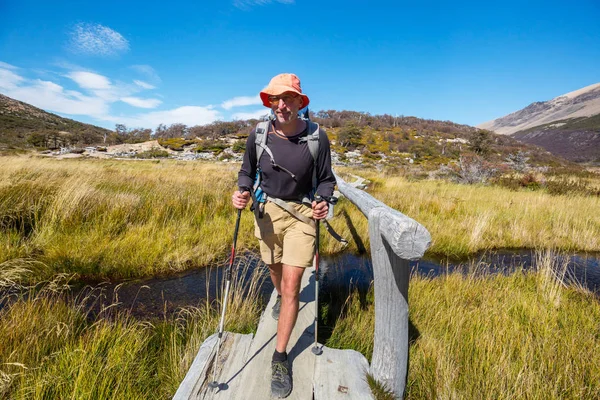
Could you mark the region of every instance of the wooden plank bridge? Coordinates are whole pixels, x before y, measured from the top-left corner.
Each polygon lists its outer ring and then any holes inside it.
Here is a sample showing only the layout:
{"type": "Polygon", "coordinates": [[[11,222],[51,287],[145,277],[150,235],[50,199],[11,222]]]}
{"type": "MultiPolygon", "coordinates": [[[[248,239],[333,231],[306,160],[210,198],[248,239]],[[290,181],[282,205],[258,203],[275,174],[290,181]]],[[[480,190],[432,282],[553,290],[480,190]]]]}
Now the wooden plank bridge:
{"type": "MultiPolygon", "coordinates": [[[[208,338],[203,344],[186,377],[173,399],[270,399],[271,359],[275,346],[277,323],[270,314],[276,295],[275,291],[260,320],[256,334],[234,334],[228,332],[224,334],[218,360],[214,360],[216,350],[217,338],[216,334],[208,338]],[[213,368],[217,368],[216,377],[219,387],[215,389],[208,388],[208,383],[213,381],[213,368]]],[[[314,268],[309,268],[304,274],[300,295],[300,306],[298,319],[290,339],[291,348],[288,353],[293,375],[293,389],[288,399],[294,400],[309,399],[318,399],[371,399],[370,390],[364,376],[368,369],[368,362],[362,354],[351,350],[339,350],[323,347],[323,354],[317,356],[312,353],[311,349],[314,344],[314,295],[315,291],[314,268]],[[337,386],[330,384],[335,381],[337,386]]]]}
{"type": "MultiPolygon", "coordinates": [[[[402,398],[406,381],[408,361],[408,302],[409,260],[419,259],[429,246],[431,238],[427,230],[417,222],[380,202],[373,197],[336,176],[340,192],[359,208],[368,219],[374,274],[375,298],[375,319],[374,348],[370,367],[364,355],[352,350],[340,350],[324,347],[321,355],[312,354],[311,348],[314,344],[315,294],[314,268],[306,270],[302,281],[298,319],[289,342],[292,348],[287,351],[292,369],[293,388],[288,400],[336,400],[373,399],[366,377],[367,373],[394,393],[397,398],[402,398]]],[[[219,359],[215,361],[217,341],[217,334],[210,336],[202,345],[193,363],[173,399],[180,400],[221,399],[250,400],[270,399],[271,359],[275,346],[277,322],[270,316],[277,292],[273,292],[270,301],[261,317],[256,334],[237,334],[225,332],[219,350],[219,359]],[[214,369],[219,387],[212,389],[207,384],[212,381],[214,369]]]]}

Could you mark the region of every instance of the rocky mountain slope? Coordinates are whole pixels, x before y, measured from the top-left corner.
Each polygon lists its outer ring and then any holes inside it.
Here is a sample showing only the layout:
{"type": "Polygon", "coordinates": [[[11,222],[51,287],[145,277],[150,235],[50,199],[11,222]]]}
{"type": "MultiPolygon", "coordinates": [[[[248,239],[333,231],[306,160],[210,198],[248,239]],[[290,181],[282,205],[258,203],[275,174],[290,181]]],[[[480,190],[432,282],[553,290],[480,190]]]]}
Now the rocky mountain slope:
{"type": "Polygon", "coordinates": [[[41,147],[59,146],[66,142],[81,144],[103,143],[105,135],[110,135],[112,131],[92,125],[79,122],[52,114],[28,104],[0,94],[0,147],[8,147],[21,148],[35,145],[41,147]]]}
{"type": "Polygon", "coordinates": [[[490,130],[500,134],[511,134],[554,122],[557,122],[555,126],[560,127],[562,123],[557,121],[579,118],[586,118],[600,114],[600,83],[598,83],[557,97],[549,101],[535,102],[520,110],[503,117],[477,125],[478,128],[490,130]]]}
{"type": "MultiPolygon", "coordinates": [[[[541,148],[528,145],[506,135],[497,135],[489,131],[447,121],[428,120],[409,116],[373,115],[363,112],[349,111],[324,110],[311,114],[311,119],[325,128],[331,140],[333,153],[336,163],[345,165],[412,166],[432,171],[440,166],[455,162],[462,157],[472,155],[484,157],[489,164],[502,165],[512,154],[525,154],[532,166],[562,165],[567,161],[553,156],[541,148]]],[[[0,95],[0,148],[34,148],[62,156],[66,154],[79,154],[95,151],[91,145],[100,145],[96,156],[135,157],[171,157],[189,159],[239,159],[245,147],[245,139],[256,124],[256,120],[224,122],[218,121],[202,126],[188,127],[182,124],[174,124],[169,127],[161,125],[153,132],[149,128],[145,139],[129,133],[135,132],[122,126],[123,132],[111,131],[57,116],[24,103],[0,95]],[[146,142],[157,138],[159,146],[152,151],[124,144],[146,142]],[[110,145],[122,144],[123,149],[113,151],[110,145]]]]}
{"type": "Polygon", "coordinates": [[[509,135],[521,141],[542,147],[554,154],[564,157],[572,161],[596,164],[600,164],[600,82],[544,102],[535,102],[520,110],[503,117],[478,125],[478,128],[490,130],[499,134],[509,135]]]}

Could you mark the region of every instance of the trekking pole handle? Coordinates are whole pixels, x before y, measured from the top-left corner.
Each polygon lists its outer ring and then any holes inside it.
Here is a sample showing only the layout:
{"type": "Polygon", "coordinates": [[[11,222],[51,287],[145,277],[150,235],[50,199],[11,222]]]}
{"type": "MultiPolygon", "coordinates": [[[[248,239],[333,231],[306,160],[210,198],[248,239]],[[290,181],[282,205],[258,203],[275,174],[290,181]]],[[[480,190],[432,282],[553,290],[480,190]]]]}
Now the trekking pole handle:
{"type": "Polygon", "coordinates": [[[337,204],[338,200],[338,198],[333,196],[320,196],[323,200],[328,202],[328,203],[333,205],[337,204]]]}

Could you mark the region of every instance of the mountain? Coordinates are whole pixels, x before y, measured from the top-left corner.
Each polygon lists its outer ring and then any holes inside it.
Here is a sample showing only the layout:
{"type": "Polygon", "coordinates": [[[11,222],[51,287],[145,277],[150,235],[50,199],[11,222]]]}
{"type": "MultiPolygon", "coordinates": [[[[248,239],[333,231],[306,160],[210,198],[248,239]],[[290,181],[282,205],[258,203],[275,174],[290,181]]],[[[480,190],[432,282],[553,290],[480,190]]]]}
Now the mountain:
{"type": "Polygon", "coordinates": [[[478,125],[478,128],[490,130],[500,134],[509,135],[521,141],[539,146],[544,148],[552,153],[576,162],[583,162],[600,163],[600,82],[544,102],[535,102],[520,110],[503,117],[478,125]]]}
{"type": "Polygon", "coordinates": [[[103,143],[104,137],[113,133],[111,130],[79,122],[50,113],[25,103],[0,94],[0,147],[9,147],[20,148],[33,146],[44,147],[57,147],[66,143],[82,145],[103,143]]]}
{"type": "MultiPolygon", "coordinates": [[[[526,144],[506,135],[498,135],[489,131],[448,121],[428,120],[410,116],[372,115],[366,112],[327,110],[311,113],[311,119],[325,128],[331,140],[332,149],[338,156],[340,162],[361,165],[411,165],[431,169],[457,160],[462,156],[483,155],[488,163],[499,165],[505,163],[506,159],[519,153],[526,154],[531,166],[565,165],[566,160],[554,156],[539,147],[526,144]]],[[[193,145],[196,152],[214,152],[215,158],[227,147],[238,148],[234,152],[245,149],[245,140],[258,120],[234,121],[218,121],[202,126],[187,127],[182,124],[173,124],[169,127],[163,126],[152,135],[152,130],[127,129],[123,125],[123,131],[112,131],[60,117],[19,101],[0,95],[0,155],[4,148],[20,148],[55,149],[61,147],[75,147],[80,149],[87,145],[100,144],[104,147],[117,144],[141,142],[157,138],[160,145],[182,152],[184,147],[193,145]]]]}

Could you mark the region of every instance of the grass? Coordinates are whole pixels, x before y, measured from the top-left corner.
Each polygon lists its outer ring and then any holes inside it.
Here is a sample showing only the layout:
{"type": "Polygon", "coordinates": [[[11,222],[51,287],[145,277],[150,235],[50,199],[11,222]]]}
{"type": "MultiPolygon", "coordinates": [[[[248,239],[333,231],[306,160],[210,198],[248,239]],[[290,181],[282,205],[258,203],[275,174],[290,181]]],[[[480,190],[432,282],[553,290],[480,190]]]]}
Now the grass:
{"type": "MultiPolygon", "coordinates": [[[[443,277],[431,278],[416,275],[412,276],[409,291],[410,319],[416,330],[411,333],[410,359],[406,398],[411,399],[558,399],[596,399],[600,397],[600,354],[593,350],[600,346],[598,323],[600,316],[600,304],[592,294],[578,287],[565,287],[559,278],[565,275],[565,264],[557,263],[553,252],[540,252],[537,257],[535,271],[518,271],[509,275],[484,276],[455,273],[443,277]]],[[[372,289],[363,308],[356,293],[348,301],[344,317],[338,322],[327,345],[340,348],[352,348],[370,357],[373,348],[374,312],[373,294],[372,289]]]]}
{"type": "MultiPolygon", "coordinates": [[[[207,265],[226,254],[231,240],[235,216],[229,200],[235,184],[238,166],[197,163],[158,162],[146,161],[136,162],[53,160],[23,157],[4,159],[0,174],[0,256],[0,262],[18,258],[27,258],[43,262],[56,272],[76,273],[85,278],[96,279],[117,279],[157,275],[207,265]]],[[[251,213],[246,212],[239,237],[239,248],[252,248],[256,246],[252,233],[251,213]]]]}
{"type": "MultiPolygon", "coordinates": [[[[226,254],[230,243],[235,215],[230,203],[230,196],[235,187],[238,165],[160,161],[125,162],[121,161],[55,160],[27,157],[4,157],[0,176],[0,263],[17,258],[41,261],[56,273],[76,273],[84,278],[96,280],[143,277],[174,272],[210,264],[226,254]]],[[[545,192],[515,191],[493,186],[468,186],[439,181],[412,182],[400,176],[363,171],[373,182],[369,191],[378,199],[418,221],[428,229],[433,239],[429,253],[460,258],[479,251],[500,248],[553,248],[576,251],[592,251],[600,248],[600,214],[587,211],[600,209],[600,197],[579,194],[552,196],[545,192]]],[[[332,225],[347,238],[355,238],[350,248],[358,252],[358,237],[368,249],[367,221],[356,208],[346,200],[342,200],[332,225]]],[[[254,238],[251,213],[244,212],[238,248],[254,249],[257,245],[254,238]]],[[[323,233],[323,254],[340,252],[342,246],[323,233]]]]}
{"type": "MultiPolygon", "coordinates": [[[[90,313],[92,298],[71,298],[65,291],[67,282],[63,276],[27,289],[16,284],[19,275],[28,273],[27,266],[15,266],[3,269],[0,281],[9,292],[19,293],[2,297],[0,303],[7,302],[11,304],[0,311],[0,335],[2,342],[0,349],[0,397],[14,399],[52,399],[75,398],[106,399],[166,399],[172,397],[185,375],[203,341],[217,330],[220,306],[207,301],[181,310],[173,317],[150,321],[142,321],[132,318],[125,312],[117,311],[116,304],[103,308],[96,316],[90,313]]],[[[229,331],[246,333],[254,331],[262,305],[257,291],[265,272],[256,268],[250,281],[233,280],[225,327],[229,331]]],[[[247,268],[249,264],[245,263],[240,268],[247,268]]]]}
{"type": "MultiPolygon", "coordinates": [[[[433,238],[428,254],[460,258],[482,251],[503,248],[552,248],[564,251],[598,251],[600,247],[600,214],[590,211],[600,209],[600,197],[579,194],[553,195],[540,191],[533,192],[525,190],[516,191],[494,186],[462,185],[441,181],[424,181],[412,182],[404,177],[366,171],[360,175],[369,178],[372,182],[369,193],[382,202],[414,219],[427,228],[433,238]]],[[[331,223],[345,238],[353,237],[349,221],[368,247],[367,220],[357,209],[346,200],[340,202],[340,214],[347,214],[349,218],[337,218],[331,223]]],[[[325,248],[332,253],[340,247],[325,236],[325,248]]]]}
{"type": "MultiPolygon", "coordinates": [[[[181,310],[174,318],[141,322],[111,306],[98,315],[89,314],[88,299],[72,299],[65,295],[65,279],[117,279],[152,276],[206,266],[228,254],[235,217],[230,201],[239,165],[158,161],[55,160],[24,156],[6,156],[0,169],[0,284],[6,294],[0,304],[10,300],[10,306],[0,309],[0,398],[167,398],[174,394],[202,341],[217,329],[218,305],[207,303],[181,310]]],[[[488,278],[456,275],[435,279],[414,276],[410,288],[411,319],[420,334],[411,347],[408,398],[482,398],[570,398],[600,398],[600,358],[590,350],[598,347],[599,305],[590,295],[576,289],[556,286],[553,270],[540,268],[540,273],[525,272],[488,278]]],[[[600,214],[589,211],[600,209],[600,198],[579,193],[552,195],[544,191],[513,190],[491,186],[468,186],[438,181],[413,181],[395,174],[363,170],[359,173],[372,181],[369,192],[378,199],[425,225],[433,237],[430,253],[460,258],[482,250],[512,247],[591,251],[600,249],[600,214]]],[[[328,345],[356,349],[369,357],[372,350],[373,294],[365,309],[354,296],[347,302],[345,316],[338,322],[328,345]]],[[[331,225],[351,242],[351,250],[368,249],[367,219],[344,198],[331,225]]],[[[228,308],[236,318],[228,321],[227,330],[242,332],[252,331],[261,306],[258,297],[243,302],[241,295],[228,308]]],[[[237,251],[256,248],[251,213],[244,211],[237,251]]],[[[340,245],[323,232],[322,254],[340,252],[340,245]]],[[[380,388],[381,397],[389,396],[385,388],[380,388]]]]}

